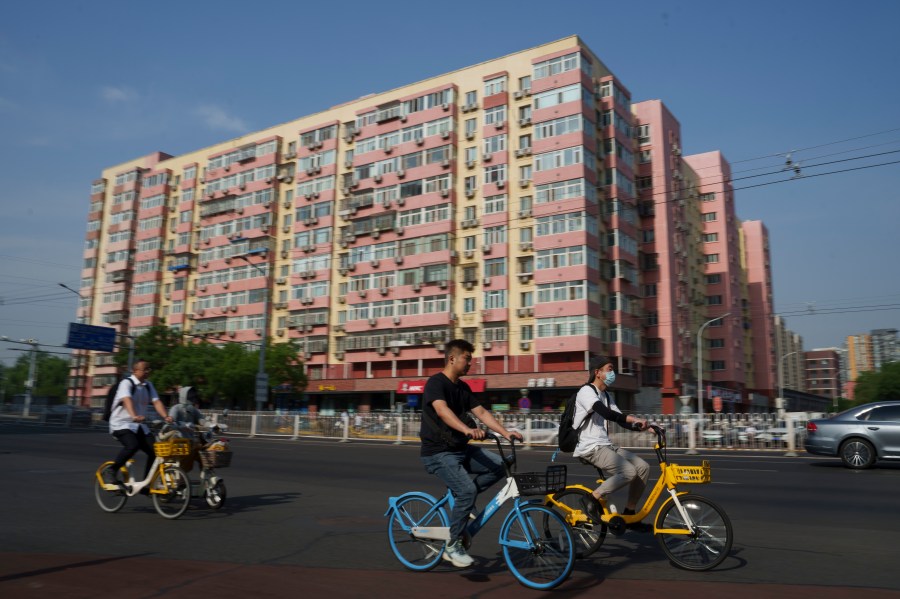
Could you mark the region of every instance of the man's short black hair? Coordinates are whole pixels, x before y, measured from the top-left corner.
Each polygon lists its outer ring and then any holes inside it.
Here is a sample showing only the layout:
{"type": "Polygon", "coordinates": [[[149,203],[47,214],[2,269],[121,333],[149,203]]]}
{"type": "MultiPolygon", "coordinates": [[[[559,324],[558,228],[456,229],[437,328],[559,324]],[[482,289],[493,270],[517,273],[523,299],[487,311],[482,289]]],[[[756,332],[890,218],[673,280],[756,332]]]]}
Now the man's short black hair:
{"type": "Polygon", "coordinates": [[[462,353],[466,352],[473,353],[475,348],[471,343],[464,339],[455,339],[448,342],[445,347],[445,361],[449,359],[454,352],[454,350],[458,350],[458,353],[462,353]]]}

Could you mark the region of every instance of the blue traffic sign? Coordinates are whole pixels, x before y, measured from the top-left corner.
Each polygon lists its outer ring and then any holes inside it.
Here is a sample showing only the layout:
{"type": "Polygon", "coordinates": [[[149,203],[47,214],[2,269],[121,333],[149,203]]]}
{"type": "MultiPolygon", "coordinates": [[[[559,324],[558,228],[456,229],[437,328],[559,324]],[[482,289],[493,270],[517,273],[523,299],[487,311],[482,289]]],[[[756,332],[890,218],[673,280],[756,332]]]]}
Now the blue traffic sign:
{"type": "Polygon", "coordinates": [[[69,326],[68,338],[66,346],[73,349],[81,349],[108,352],[112,352],[114,349],[117,332],[115,328],[90,325],[71,322],[69,326]]]}

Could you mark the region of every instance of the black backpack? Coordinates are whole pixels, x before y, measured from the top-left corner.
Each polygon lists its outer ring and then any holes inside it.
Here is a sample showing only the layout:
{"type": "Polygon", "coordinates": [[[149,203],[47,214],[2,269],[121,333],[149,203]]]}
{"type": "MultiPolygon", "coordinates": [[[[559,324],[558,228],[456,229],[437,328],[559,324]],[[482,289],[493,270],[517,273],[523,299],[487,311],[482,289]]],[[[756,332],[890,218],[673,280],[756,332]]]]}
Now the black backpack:
{"type": "MultiPolygon", "coordinates": [[[[121,381],[117,381],[115,384],[111,385],[108,390],[103,412],[102,416],[102,420],[107,422],[111,419],[112,408],[119,385],[120,385],[121,381]]],[[[134,393],[134,384],[129,376],[123,381],[128,381],[131,385],[131,392],[134,393]]]]}
{"type": "MultiPolygon", "coordinates": [[[[573,425],[576,408],[576,399],[578,392],[577,390],[567,401],[560,423],[558,434],[558,446],[560,451],[567,453],[572,453],[575,449],[579,439],[580,429],[576,430],[573,425]]],[[[587,416],[582,423],[582,427],[587,421],[587,416]]]]}

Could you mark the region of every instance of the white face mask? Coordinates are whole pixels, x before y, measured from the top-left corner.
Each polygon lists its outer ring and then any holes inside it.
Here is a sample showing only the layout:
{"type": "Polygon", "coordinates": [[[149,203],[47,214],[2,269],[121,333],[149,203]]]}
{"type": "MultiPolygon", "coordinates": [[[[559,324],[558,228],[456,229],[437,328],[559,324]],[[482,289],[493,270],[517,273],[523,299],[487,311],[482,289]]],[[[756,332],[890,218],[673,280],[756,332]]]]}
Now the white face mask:
{"type": "Polygon", "coordinates": [[[604,377],[604,384],[607,386],[612,386],[616,379],[616,375],[615,371],[608,371],[604,377]]]}

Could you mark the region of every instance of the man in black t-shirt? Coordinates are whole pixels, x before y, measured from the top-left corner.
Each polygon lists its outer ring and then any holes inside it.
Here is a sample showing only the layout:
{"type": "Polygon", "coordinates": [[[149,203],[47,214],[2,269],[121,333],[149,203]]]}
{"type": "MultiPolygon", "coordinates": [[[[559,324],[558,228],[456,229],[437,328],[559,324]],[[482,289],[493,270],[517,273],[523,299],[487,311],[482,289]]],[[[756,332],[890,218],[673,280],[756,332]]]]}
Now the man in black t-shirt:
{"type": "Polygon", "coordinates": [[[445,370],[430,377],[425,386],[420,437],[422,442],[420,455],[427,471],[439,477],[452,492],[455,504],[450,516],[450,540],[442,557],[457,567],[468,567],[474,562],[466,552],[460,539],[473,509],[477,495],[505,476],[505,471],[501,457],[468,443],[469,439],[485,439],[485,432],[476,426],[469,411],[490,429],[508,439],[512,436],[522,440],[521,434],[508,432],[473,394],[467,383],[459,378],[467,373],[471,364],[474,347],[465,339],[455,339],[446,345],[445,370]]]}

